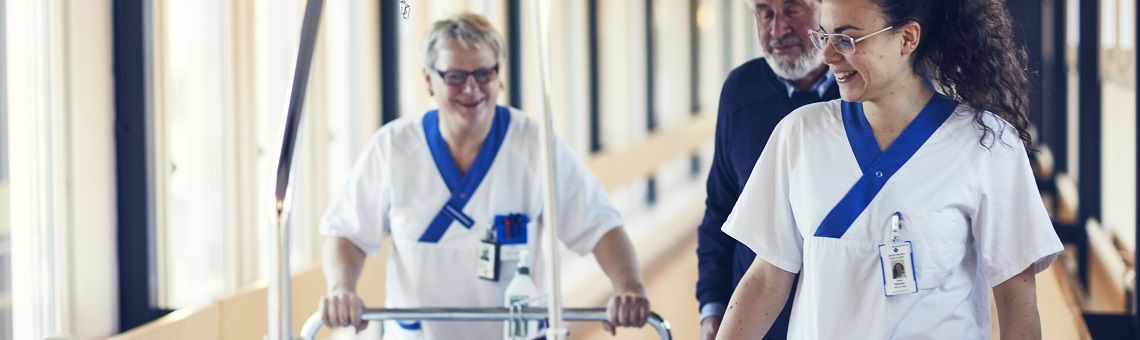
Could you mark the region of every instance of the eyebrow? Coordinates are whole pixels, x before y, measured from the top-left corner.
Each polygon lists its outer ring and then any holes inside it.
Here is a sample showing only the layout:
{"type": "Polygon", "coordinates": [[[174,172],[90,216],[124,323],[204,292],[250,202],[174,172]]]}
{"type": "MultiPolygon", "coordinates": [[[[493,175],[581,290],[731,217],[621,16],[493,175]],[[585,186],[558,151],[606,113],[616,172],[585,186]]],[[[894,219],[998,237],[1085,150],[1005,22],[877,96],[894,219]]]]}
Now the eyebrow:
{"type": "MultiPolygon", "coordinates": [[[[838,34],[843,34],[844,31],[851,30],[855,30],[862,31],[862,28],[857,27],[852,25],[845,25],[835,28],[833,33],[838,34]]],[[[821,29],[823,29],[822,27],[821,25],[821,29]]]]}

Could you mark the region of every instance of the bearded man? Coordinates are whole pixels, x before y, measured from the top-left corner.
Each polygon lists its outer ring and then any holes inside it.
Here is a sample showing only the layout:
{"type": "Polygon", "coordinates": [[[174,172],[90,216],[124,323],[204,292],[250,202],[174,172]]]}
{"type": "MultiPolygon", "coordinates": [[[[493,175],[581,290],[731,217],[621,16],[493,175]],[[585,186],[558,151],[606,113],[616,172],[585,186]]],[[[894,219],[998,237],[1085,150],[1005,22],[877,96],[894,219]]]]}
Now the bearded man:
{"type": "MultiPolygon", "coordinates": [[[[756,256],[753,251],[720,230],[735,204],[776,124],[789,113],[802,105],[839,98],[833,75],[822,62],[821,52],[809,41],[808,30],[819,29],[820,0],[746,0],[754,12],[758,37],[765,53],[764,57],[751,60],[733,70],[723,85],[719,103],[714,156],[707,184],[706,212],[698,230],[699,245],[697,250],[699,273],[696,291],[701,313],[702,339],[714,339],[732,292],[756,256]]],[[[786,339],[792,297],[795,293],[794,285],[787,304],[764,339],[786,339]]]]}

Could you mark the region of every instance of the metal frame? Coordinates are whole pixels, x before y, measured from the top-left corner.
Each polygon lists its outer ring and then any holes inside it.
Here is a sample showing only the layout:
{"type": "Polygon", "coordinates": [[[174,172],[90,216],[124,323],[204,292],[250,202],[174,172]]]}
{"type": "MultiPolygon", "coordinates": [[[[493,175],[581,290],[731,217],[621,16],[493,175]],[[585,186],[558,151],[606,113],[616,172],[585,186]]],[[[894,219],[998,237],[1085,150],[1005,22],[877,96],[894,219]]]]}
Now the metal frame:
{"type": "MultiPolygon", "coordinates": [[[[530,321],[547,320],[547,310],[543,308],[525,308],[513,310],[505,307],[496,308],[443,308],[397,309],[367,308],[362,312],[362,319],[369,321],[397,320],[406,321],[435,321],[439,320],[456,321],[490,321],[525,320],[530,321]]],[[[570,321],[607,321],[608,317],[604,308],[566,308],[563,315],[564,319],[570,321]]],[[[657,313],[651,312],[646,322],[655,328],[662,340],[672,340],[671,324],[662,318],[657,313]]],[[[323,325],[320,313],[315,313],[306,321],[300,333],[304,339],[315,339],[319,330],[323,325]]]]}
{"type": "Polygon", "coordinates": [[[1013,19],[1016,24],[1014,31],[1015,40],[1020,42],[1027,52],[1027,68],[1032,71],[1028,74],[1029,84],[1029,122],[1041,132],[1044,117],[1041,113],[1043,104],[1042,87],[1042,76],[1043,44],[1043,2],[1039,0],[1023,0],[1021,1],[1007,1],[1013,19]]]}
{"type": "Polygon", "coordinates": [[[507,57],[508,71],[508,99],[510,107],[522,108],[523,91],[522,70],[522,51],[521,46],[522,37],[521,0],[507,0],[507,45],[508,53],[507,57]]]}
{"type": "Polygon", "coordinates": [[[701,57],[700,40],[700,30],[697,23],[697,14],[700,4],[700,0],[689,0],[689,13],[690,55],[690,60],[689,64],[690,70],[690,80],[691,84],[690,91],[690,111],[693,116],[699,115],[701,110],[701,103],[700,92],[701,88],[700,79],[700,63],[701,57]]]}
{"type": "MultiPolygon", "coordinates": [[[[655,23],[654,12],[654,0],[645,0],[645,20],[646,56],[646,131],[650,134],[656,131],[658,124],[656,117],[657,112],[656,107],[656,83],[655,70],[657,65],[655,60],[656,36],[654,29],[655,23]]],[[[646,195],[645,200],[647,204],[652,205],[658,201],[658,194],[656,176],[651,174],[646,181],[646,195]]]]}
{"type": "Polygon", "coordinates": [[[1101,101],[1101,88],[1099,72],[1099,61],[1100,37],[1098,17],[1100,13],[1099,0],[1079,2],[1079,14],[1078,75],[1079,98],[1078,109],[1080,113],[1078,144],[1079,165],[1078,182],[1079,188],[1078,225],[1082,227],[1084,222],[1091,218],[1100,218],[1102,214],[1101,199],[1101,165],[1102,159],[1101,126],[1102,122],[1101,101]]]}
{"type": "MultiPolygon", "coordinates": [[[[398,12],[399,0],[382,0],[378,8],[380,47],[380,89],[399,89],[399,46],[398,39],[399,27],[398,22],[402,13],[398,12]]],[[[401,91],[380,91],[381,125],[388,123],[400,117],[401,111],[399,98],[401,91]]]]}
{"type": "Polygon", "coordinates": [[[153,78],[152,35],[153,29],[152,6],[150,0],[115,0],[112,5],[113,17],[113,66],[115,93],[115,135],[116,171],[117,241],[119,308],[119,330],[128,330],[171,312],[156,306],[157,298],[155,232],[154,169],[153,78]]]}
{"type": "Polygon", "coordinates": [[[599,54],[599,26],[598,17],[599,7],[598,0],[587,0],[588,30],[589,72],[589,96],[590,100],[589,104],[590,144],[590,153],[596,153],[602,151],[600,106],[600,77],[599,54]]]}
{"type": "Polygon", "coordinates": [[[1043,91],[1047,100],[1041,110],[1044,120],[1040,133],[1041,139],[1053,147],[1052,151],[1054,156],[1054,173],[1068,171],[1068,150],[1064,147],[1068,144],[1067,118],[1068,96],[1065,44],[1066,46],[1066,0],[1045,0],[1050,4],[1043,8],[1045,22],[1042,29],[1052,34],[1045,38],[1043,43],[1045,55],[1042,59],[1042,71],[1043,91]]]}
{"type": "Polygon", "coordinates": [[[656,63],[655,59],[656,37],[654,30],[654,0],[645,0],[645,21],[646,59],[646,131],[650,133],[654,132],[658,128],[658,123],[656,119],[656,105],[655,101],[656,97],[655,76],[656,63]]]}

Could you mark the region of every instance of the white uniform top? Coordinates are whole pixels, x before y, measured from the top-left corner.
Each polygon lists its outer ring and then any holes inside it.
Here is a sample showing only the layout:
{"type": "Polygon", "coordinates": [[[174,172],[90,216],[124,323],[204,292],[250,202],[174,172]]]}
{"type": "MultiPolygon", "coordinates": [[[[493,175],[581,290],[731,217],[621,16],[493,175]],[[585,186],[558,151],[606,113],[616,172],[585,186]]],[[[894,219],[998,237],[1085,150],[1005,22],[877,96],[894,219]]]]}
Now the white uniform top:
{"type": "MultiPolygon", "coordinates": [[[[516,261],[502,261],[497,282],[477,278],[476,250],[494,216],[520,212],[529,216],[526,248],[531,255],[532,273],[541,292],[545,286],[542,261],[538,261],[542,234],[541,217],[543,210],[539,126],[520,111],[498,107],[496,115],[509,121],[505,137],[485,176],[462,211],[475,222],[475,227],[468,229],[458,222],[452,222],[437,243],[418,242],[428,225],[452,196],[426,142],[424,115],[401,118],[384,125],[372,138],[356,162],[341,194],[334,199],[321,221],[320,234],[347,238],[368,255],[378,254],[384,235],[391,235],[392,249],[387,265],[385,306],[389,308],[456,307],[504,307],[504,289],[515,274],[516,261]]],[[[624,223],[596,178],[563,142],[556,138],[554,147],[559,239],[570,249],[580,254],[589,253],[606,232],[624,223]]],[[[385,323],[385,339],[490,339],[503,337],[502,322],[458,322],[424,321],[420,330],[407,330],[390,321],[385,323]]]]}
{"type": "MultiPolygon", "coordinates": [[[[991,336],[989,289],[1032,266],[1035,272],[1045,270],[1062,248],[1040,198],[1023,145],[1013,127],[991,113],[983,111],[984,123],[995,131],[987,140],[988,148],[978,142],[983,133],[968,106],[958,105],[945,121],[929,127],[938,129],[885,184],[840,238],[814,236],[823,219],[864,174],[855,153],[880,150],[861,112],[855,115],[865,126],[844,123],[841,100],[806,105],[787,116],[774,131],[723,230],[755,251],[760,258],[785,271],[801,274],[790,321],[789,339],[906,339],[946,337],[969,339],[987,338],[991,336]],[[898,211],[903,215],[900,241],[912,241],[919,292],[885,297],[878,245],[891,242],[890,216],[898,211]]],[[[894,144],[911,142],[900,136],[894,144]]],[[[881,176],[873,168],[869,176],[881,176]]]]}

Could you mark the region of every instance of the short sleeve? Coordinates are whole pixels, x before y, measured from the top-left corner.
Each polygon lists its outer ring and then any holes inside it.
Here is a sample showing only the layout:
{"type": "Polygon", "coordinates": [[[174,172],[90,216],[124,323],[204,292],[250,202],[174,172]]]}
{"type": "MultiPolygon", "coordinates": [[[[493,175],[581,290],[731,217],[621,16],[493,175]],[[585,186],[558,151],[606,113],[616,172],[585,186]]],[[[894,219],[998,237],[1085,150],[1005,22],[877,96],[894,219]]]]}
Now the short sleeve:
{"type": "Polygon", "coordinates": [[[971,219],[971,232],[976,240],[984,272],[992,286],[996,286],[1032,266],[1036,274],[1048,267],[1063,248],[1047,213],[1032,174],[1025,148],[1012,129],[997,131],[1003,138],[978,154],[975,165],[979,195],[979,203],[971,219]]]}
{"type": "Polygon", "coordinates": [[[555,184],[557,197],[558,238],[570,249],[580,255],[591,253],[598,242],[607,232],[624,224],[619,211],[609,198],[604,188],[596,177],[575,154],[572,149],[555,135],[554,144],[555,163],[557,167],[555,184]]]}
{"type": "Polygon", "coordinates": [[[322,217],[320,224],[320,234],[330,237],[342,237],[349,240],[368,255],[375,255],[380,251],[382,240],[389,230],[387,215],[390,205],[391,189],[388,183],[387,156],[379,142],[382,135],[378,134],[368,145],[355,162],[339,195],[334,198],[322,217]]]}
{"type": "Polygon", "coordinates": [[[802,267],[803,255],[803,238],[799,231],[793,215],[790,200],[790,179],[794,165],[792,145],[789,125],[794,123],[792,115],[782,121],[770,137],[741,193],[740,197],[725,222],[721,230],[749,247],[760,258],[781,269],[793,273],[798,273],[802,267]]]}

